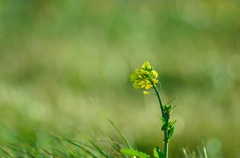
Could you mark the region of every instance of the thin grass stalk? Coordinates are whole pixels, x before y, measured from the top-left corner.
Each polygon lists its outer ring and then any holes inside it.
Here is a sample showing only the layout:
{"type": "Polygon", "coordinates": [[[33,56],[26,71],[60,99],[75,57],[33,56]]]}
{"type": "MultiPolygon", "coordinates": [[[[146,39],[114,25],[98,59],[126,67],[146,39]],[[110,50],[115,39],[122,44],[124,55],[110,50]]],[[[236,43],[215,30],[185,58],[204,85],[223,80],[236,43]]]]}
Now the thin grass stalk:
{"type": "Polygon", "coordinates": [[[127,140],[125,136],[115,124],[110,120],[107,116],[103,115],[110,123],[118,132],[126,144],[129,149],[133,149],[132,148],[130,144],[127,140]]]}
{"type": "Polygon", "coordinates": [[[2,152],[4,154],[11,158],[13,158],[13,156],[5,150],[2,148],[0,148],[0,149],[2,152]]]}
{"type": "Polygon", "coordinates": [[[84,134],[80,131],[78,130],[77,130],[81,135],[95,147],[99,152],[101,154],[106,158],[109,158],[97,145],[84,134]]]}

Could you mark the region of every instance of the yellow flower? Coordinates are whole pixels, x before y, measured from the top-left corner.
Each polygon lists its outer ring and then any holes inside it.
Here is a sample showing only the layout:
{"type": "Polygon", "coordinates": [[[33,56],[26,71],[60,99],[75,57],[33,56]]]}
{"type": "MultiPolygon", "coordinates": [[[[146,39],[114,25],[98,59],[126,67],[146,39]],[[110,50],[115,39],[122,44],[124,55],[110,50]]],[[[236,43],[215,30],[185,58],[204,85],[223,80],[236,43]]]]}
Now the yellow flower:
{"type": "MultiPolygon", "coordinates": [[[[147,90],[153,87],[153,84],[157,84],[158,83],[157,76],[158,78],[158,74],[153,68],[147,60],[142,66],[142,68],[140,69],[136,69],[134,73],[130,75],[131,81],[133,82],[133,86],[135,89],[144,88],[147,90]]],[[[147,91],[145,91],[144,93],[146,96],[147,92],[147,91]]]]}
{"type": "Polygon", "coordinates": [[[150,93],[147,91],[143,91],[144,96],[145,95],[148,95],[150,93]]]}

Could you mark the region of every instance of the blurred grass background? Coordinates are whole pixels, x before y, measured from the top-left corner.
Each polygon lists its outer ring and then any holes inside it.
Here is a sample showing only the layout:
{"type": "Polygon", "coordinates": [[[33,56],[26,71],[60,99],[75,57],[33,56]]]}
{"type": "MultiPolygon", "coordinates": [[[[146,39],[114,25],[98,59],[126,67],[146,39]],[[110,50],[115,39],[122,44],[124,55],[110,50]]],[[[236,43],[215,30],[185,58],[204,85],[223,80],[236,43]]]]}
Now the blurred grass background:
{"type": "Polygon", "coordinates": [[[66,1],[62,0],[1,0],[0,5],[0,116],[1,125],[0,132],[1,140],[11,140],[7,127],[29,142],[41,142],[44,138],[37,131],[51,132],[55,131],[71,138],[77,137],[74,127],[94,136],[95,138],[102,137],[98,128],[115,140],[120,140],[119,136],[112,126],[103,118],[96,107],[102,110],[122,131],[133,145],[141,151],[151,153],[156,144],[162,147],[162,139],[160,115],[156,98],[152,96],[143,96],[140,91],[134,90],[131,85],[129,75],[147,59],[159,73],[159,79],[162,85],[162,96],[165,103],[169,101],[180,92],[181,96],[173,103],[176,107],[173,114],[173,119],[177,119],[176,130],[173,140],[170,145],[170,157],[179,157],[182,147],[188,147],[192,152],[204,139],[210,157],[239,157],[240,139],[239,113],[240,95],[240,2],[235,0],[225,1],[226,0],[215,1],[202,0],[190,1],[184,0],[160,1],[152,0],[148,1],[105,0],[96,0],[92,1],[82,0],[77,1],[71,0],[66,1]]]}

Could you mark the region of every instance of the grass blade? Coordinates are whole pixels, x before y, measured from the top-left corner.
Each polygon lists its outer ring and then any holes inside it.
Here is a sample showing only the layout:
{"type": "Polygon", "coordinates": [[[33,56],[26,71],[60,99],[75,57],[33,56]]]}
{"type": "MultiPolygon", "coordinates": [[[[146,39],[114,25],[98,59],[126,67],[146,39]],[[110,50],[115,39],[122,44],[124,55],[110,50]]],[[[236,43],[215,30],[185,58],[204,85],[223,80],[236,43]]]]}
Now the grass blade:
{"type": "Polygon", "coordinates": [[[109,157],[98,147],[98,146],[85,135],[81,132],[82,131],[77,130],[81,135],[95,147],[98,151],[100,153],[107,158],[109,157]]]}
{"type": "Polygon", "coordinates": [[[2,148],[0,148],[2,152],[6,155],[11,158],[13,158],[13,156],[5,150],[2,148]]]}
{"type": "Polygon", "coordinates": [[[121,136],[124,141],[129,149],[133,149],[132,148],[124,135],[116,125],[109,119],[106,115],[102,114],[110,123],[118,132],[121,136]]]}

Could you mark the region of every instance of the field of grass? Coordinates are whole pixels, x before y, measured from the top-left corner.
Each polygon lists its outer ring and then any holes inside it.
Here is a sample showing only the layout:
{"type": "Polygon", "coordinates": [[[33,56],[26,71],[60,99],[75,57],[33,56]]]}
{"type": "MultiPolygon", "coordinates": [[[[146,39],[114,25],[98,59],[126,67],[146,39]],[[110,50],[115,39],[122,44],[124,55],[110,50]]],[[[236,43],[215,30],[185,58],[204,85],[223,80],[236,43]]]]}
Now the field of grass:
{"type": "Polygon", "coordinates": [[[196,150],[204,141],[210,158],[240,157],[239,149],[240,145],[240,127],[238,123],[240,119],[240,23],[240,3],[234,0],[206,1],[161,1],[152,0],[148,1],[104,0],[89,1],[85,0],[73,1],[55,0],[23,0],[19,1],[9,0],[2,0],[0,4],[0,139],[1,150],[6,148],[5,143],[23,142],[40,145],[48,144],[49,135],[53,133],[80,142],[87,142],[77,131],[78,129],[94,140],[98,141],[105,138],[102,132],[112,140],[124,144],[116,129],[101,115],[102,111],[124,134],[133,147],[149,154],[156,145],[163,147],[161,128],[160,112],[156,98],[152,96],[143,96],[141,92],[133,89],[130,80],[130,74],[145,61],[149,61],[159,74],[159,80],[162,86],[161,92],[163,100],[166,103],[180,93],[182,94],[172,103],[176,106],[172,115],[177,121],[175,134],[170,144],[169,158],[178,157],[182,155],[182,147],[186,147],[191,151],[196,150]]]}

